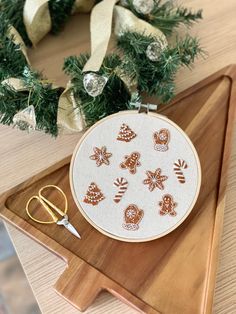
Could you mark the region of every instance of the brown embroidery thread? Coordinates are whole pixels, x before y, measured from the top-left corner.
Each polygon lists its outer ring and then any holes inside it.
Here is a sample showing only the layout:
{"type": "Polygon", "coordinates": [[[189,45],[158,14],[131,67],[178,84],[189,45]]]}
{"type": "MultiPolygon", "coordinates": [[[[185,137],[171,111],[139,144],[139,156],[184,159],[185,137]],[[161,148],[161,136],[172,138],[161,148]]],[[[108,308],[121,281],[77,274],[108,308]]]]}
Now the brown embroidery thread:
{"type": "Polygon", "coordinates": [[[123,123],[120,128],[119,135],[118,133],[117,140],[122,141],[129,142],[134,138],[137,136],[134,131],[131,130],[129,126],[123,123]]]}
{"type": "Polygon", "coordinates": [[[167,180],[168,178],[167,176],[163,175],[161,175],[161,169],[159,168],[154,171],[155,172],[150,171],[146,171],[147,179],[144,180],[143,183],[149,185],[149,189],[151,192],[156,188],[163,190],[164,188],[163,181],[167,180]]]}
{"type": "Polygon", "coordinates": [[[140,157],[140,154],[138,152],[134,152],[129,155],[127,155],[124,157],[125,161],[120,164],[120,167],[123,169],[128,169],[131,174],[135,174],[137,170],[136,168],[142,165],[141,164],[139,161],[140,157]]]}
{"type": "Polygon", "coordinates": [[[159,214],[162,216],[169,214],[171,216],[176,216],[177,214],[175,210],[173,210],[177,207],[177,203],[175,202],[174,202],[173,198],[170,194],[166,194],[162,197],[162,201],[159,202],[159,206],[162,208],[159,210],[159,214]]]}
{"type": "Polygon", "coordinates": [[[105,199],[104,195],[103,194],[96,184],[97,183],[92,182],[89,186],[86,194],[83,201],[88,204],[90,204],[94,206],[98,204],[101,201],[105,199]]]}
{"type": "Polygon", "coordinates": [[[118,191],[113,200],[114,200],[114,202],[118,203],[122,200],[121,199],[126,191],[128,187],[128,182],[125,178],[121,177],[115,180],[113,184],[115,184],[113,185],[119,188],[118,191]]]}
{"type": "Polygon", "coordinates": [[[112,155],[111,153],[107,153],[107,149],[104,145],[100,150],[98,147],[95,147],[93,148],[94,154],[89,157],[91,160],[95,160],[98,167],[102,165],[103,164],[108,165],[110,164],[109,159],[112,155]]]}
{"type": "Polygon", "coordinates": [[[124,219],[125,221],[122,226],[125,228],[125,229],[134,231],[139,229],[139,224],[144,215],[144,211],[143,210],[138,208],[136,205],[132,204],[125,209],[124,214],[124,219]]]}
{"type": "Polygon", "coordinates": [[[185,177],[182,170],[180,169],[187,169],[188,167],[187,163],[182,159],[177,159],[179,160],[174,163],[174,167],[173,168],[178,180],[181,184],[184,184],[186,181],[185,177]]]}
{"type": "Polygon", "coordinates": [[[159,132],[155,132],[153,135],[154,145],[155,150],[162,152],[164,152],[168,150],[169,149],[168,145],[170,140],[170,134],[169,130],[165,129],[160,129],[159,132]]]}

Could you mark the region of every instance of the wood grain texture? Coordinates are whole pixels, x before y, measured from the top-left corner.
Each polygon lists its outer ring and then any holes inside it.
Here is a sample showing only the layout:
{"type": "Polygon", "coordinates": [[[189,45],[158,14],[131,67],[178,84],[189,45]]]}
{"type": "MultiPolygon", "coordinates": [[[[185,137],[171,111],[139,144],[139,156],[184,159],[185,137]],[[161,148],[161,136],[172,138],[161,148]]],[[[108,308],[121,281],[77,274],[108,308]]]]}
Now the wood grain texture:
{"type": "MultiPolygon", "coordinates": [[[[179,95],[174,102],[167,106],[160,108],[159,112],[167,116],[185,130],[197,149],[202,167],[202,185],[198,200],[193,210],[183,224],[174,231],[163,238],[147,243],[124,243],[104,236],[91,226],[77,209],[71,194],[69,186],[69,157],[61,161],[4,194],[1,198],[0,214],[57,255],[67,261],[68,266],[55,285],[56,291],[80,310],[86,310],[102,290],[106,290],[117,297],[145,313],[211,313],[220,235],[223,219],[227,171],[230,155],[230,148],[235,111],[234,103],[236,99],[235,79],[236,75],[236,67],[232,66],[223,70],[184,92],[179,95]],[[30,220],[25,211],[25,205],[28,199],[42,187],[49,184],[57,185],[66,192],[68,199],[70,220],[82,235],[82,240],[77,241],[64,229],[59,232],[57,225],[40,225],[30,220]],[[197,103],[194,107],[188,105],[194,101],[197,103]],[[195,302],[186,302],[194,296],[195,302]]],[[[58,194],[50,191],[50,199],[59,206],[58,194]]],[[[39,211],[38,219],[42,219],[39,211]]]]}
{"type": "MultiPolygon", "coordinates": [[[[235,17],[236,5],[234,0],[223,1],[198,0],[200,1],[187,0],[182,3],[197,8],[201,6],[204,10],[204,21],[195,26],[191,33],[199,36],[204,47],[209,53],[207,60],[198,59],[195,68],[192,72],[187,69],[182,69],[177,78],[177,92],[181,91],[228,64],[236,62],[236,21],[235,17]]],[[[71,153],[78,139],[78,135],[70,136],[65,136],[55,141],[49,137],[42,134],[26,134],[7,127],[1,127],[0,138],[0,145],[1,162],[0,167],[1,173],[0,188],[1,192],[19,183],[71,153]]],[[[55,293],[51,287],[65,267],[65,263],[13,228],[9,227],[13,239],[20,258],[39,303],[43,313],[78,313],[78,311],[60,298],[55,293]]],[[[236,146],[234,145],[232,154],[227,197],[223,239],[221,244],[220,265],[218,272],[214,306],[214,313],[235,313],[236,265],[236,244],[234,240],[236,235],[236,181],[235,177],[236,167],[236,146]]],[[[73,54],[77,54],[88,47],[88,25],[86,17],[80,16],[79,18],[73,17],[69,22],[63,34],[55,38],[48,37],[39,44],[38,49],[32,52],[30,56],[34,68],[43,69],[47,75],[58,83],[65,84],[65,78],[62,74],[61,67],[63,57],[73,54]]],[[[107,294],[103,294],[87,312],[91,313],[131,313],[135,312],[107,294]]]]}

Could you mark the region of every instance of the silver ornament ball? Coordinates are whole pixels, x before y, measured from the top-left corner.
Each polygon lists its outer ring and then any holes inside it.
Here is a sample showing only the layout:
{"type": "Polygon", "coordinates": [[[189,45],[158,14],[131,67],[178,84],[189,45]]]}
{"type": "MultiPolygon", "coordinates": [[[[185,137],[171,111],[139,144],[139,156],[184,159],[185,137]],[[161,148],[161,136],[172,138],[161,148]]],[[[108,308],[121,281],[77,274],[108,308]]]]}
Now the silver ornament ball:
{"type": "Polygon", "coordinates": [[[146,54],[147,58],[151,60],[152,61],[158,61],[165,46],[161,41],[155,41],[148,45],[148,46],[146,50],[146,54]]]}
{"type": "Polygon", "coordinates": [[[86,91],[90,96],[95,97],[101,95],[106,84],[108,79],[105,77],[92,72],[85,74],[83,80],[83,84],[86,91]]]}
{"type": "Polygon", "coordinates": [[[146,15],[151,13],[154,8],[155,4],[153,0],[133,0],[133,5],[136,11],[139,13],[146,15]]]}

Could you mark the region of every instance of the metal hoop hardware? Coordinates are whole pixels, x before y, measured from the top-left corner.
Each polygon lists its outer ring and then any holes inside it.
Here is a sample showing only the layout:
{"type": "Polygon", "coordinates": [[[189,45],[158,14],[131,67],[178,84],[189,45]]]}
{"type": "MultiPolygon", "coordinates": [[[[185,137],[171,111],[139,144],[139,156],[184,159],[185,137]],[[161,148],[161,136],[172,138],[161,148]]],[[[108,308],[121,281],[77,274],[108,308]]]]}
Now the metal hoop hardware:
{"type": "Polygon", "coordinates": [[[139,106],[138,113],[144,113],[148,114],[150,110],[151,111],[156,111],[158,107],[158,105],[148,103],[146,104],[141,104],[140,102],[139,106]]]}

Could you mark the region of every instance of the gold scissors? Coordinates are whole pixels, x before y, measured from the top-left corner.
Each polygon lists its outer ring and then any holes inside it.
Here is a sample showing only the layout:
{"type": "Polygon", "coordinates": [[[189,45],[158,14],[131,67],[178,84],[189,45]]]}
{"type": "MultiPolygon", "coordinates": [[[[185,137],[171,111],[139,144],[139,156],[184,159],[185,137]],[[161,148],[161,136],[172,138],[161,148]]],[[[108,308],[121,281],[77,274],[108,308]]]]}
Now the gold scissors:
{"type": "Polygon", "coordinates": [[[67,198],[65,194],[58,186],[52,185],[46,185],[39,190],[38,195],[35,195],[31,197],[28,201],[26,205],[26,211],[29,217],[36,222],[42,224],[50,224],[55,223],[58,225],[62,225],[74,235],[80,239],[82,239],[80,235],[70,222],[69,223],[67,214],[68,208],[68,202],[67,198]],[[62,210],[56,206],[56,205],[49,201],[46,197],[42,195],[42,192],[47,189],[55,189],[60,192],[60,193],[64,198],[65,202],[65,206],[64,210],[62,210]],[[39,201],[43,207],[44,210],[51,216],[52,220],[46,221],[39,220],[34,217],[30,212],[30,205],[33,200],[39,201]],[[61,219],[53,212],[53,211],[53,210],[63,218],[61,219]]]}

